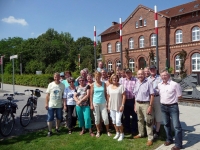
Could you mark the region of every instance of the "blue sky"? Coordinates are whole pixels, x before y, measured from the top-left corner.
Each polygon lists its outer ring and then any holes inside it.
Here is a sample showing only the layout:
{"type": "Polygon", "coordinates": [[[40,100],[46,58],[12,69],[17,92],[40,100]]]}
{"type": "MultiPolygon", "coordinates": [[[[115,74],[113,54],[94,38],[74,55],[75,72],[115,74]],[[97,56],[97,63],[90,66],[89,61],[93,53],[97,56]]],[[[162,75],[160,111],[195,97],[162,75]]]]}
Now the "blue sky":
{"type": "MultiPolygon", "coordinates": [[[[75,40],[80,37],[86,36],[93,40],[93,32],[94,24],[96,27],[97,35],[98,35],[109,27],[110,27],[113,21],[119,22],[119,18],[121,17],[123,22],[130,15],[139,4],[141,4],[153,9],[156,4],[159,11],[182,4],[187,3],[193,1],[191,0],[138,0],[0,0],[0,40],[4,38],[13,37],[22,37],[23,39],[34,38],[45,32],[50,28],[53,28],[60,33],[61,32],[69,32],[75,40]]],[[[97,39],[101,39],[98,36],[97,39]]]]}

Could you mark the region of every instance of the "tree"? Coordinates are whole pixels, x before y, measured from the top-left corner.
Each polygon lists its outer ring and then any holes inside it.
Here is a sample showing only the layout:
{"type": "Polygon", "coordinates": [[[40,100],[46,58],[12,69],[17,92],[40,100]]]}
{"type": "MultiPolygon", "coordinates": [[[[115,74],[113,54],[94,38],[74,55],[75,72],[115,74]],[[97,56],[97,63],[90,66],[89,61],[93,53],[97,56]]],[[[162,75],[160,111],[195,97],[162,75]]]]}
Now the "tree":
{"type": "Polygon", "coordinates": [[[150,63],[150,65],[156,65],[155,58],[155,54],[152,49],[149,53],[150,63]]]}

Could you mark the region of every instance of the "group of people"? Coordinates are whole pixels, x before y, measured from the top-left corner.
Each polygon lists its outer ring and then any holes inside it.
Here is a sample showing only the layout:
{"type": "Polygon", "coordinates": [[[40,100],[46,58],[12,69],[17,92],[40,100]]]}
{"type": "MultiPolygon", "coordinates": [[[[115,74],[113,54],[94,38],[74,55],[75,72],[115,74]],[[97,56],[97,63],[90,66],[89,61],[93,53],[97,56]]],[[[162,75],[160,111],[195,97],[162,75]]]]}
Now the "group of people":
{"type": "Polygon", "coordinates": [[[94,74],[89,73],[87,68],[81,70],[80,75],[77,79],[72,78],[70,70],[63,73],[54,73],[54,81],[49,84],[46,92],[47,92],[45,107],[48,112],[47,122],[48,126],[48,136],[52,136],[52,122],[54,119],[54,113],[56,113],[56,132],[59,132],[59,127],[63,114],[63,107],[67,114],[67,125],[69,134],[71,134],[76,123],[76,118],[81,129],[80,135],[84,134],[86,130],[84,129],[89,129],[89,134],[92,136],[101,137],[101,127],[103,122],[105,124],[107,136],[112,136],[109,130],[110,116],[116,132],[113,138],[121,142],[124,138],[124,132],[132,134],[133,138],[136,139],[141,138],[145,136],[144,127],[146,126],[148,140],[146,144],[149,146],[153,144],[153,140],[159,136],[159,133],[161,122],[163,122],[167,138],[164,145],[167,146],[173,143],[173,137],[171,133],[171,120],[175,131],[175,145],[171,150],[179,150],[182,146],[182,130],[179,119],[178,98],[181,98],[181,89],[179,84],[170,79],[170,75],[166,69],[161,72],[161,76],[157,75],[157,70],[155,65],[137,71],[137,75],[135,78],[132,72],[129,68],[121,70],[117,69],[116,73],[112,72],[107,72],[107,69],[103,68],[102,62],[100,62],[97,69],[94,74]],[[96,126],[96,136],[92,130],[92,121],[93,119],[96,126]]]}

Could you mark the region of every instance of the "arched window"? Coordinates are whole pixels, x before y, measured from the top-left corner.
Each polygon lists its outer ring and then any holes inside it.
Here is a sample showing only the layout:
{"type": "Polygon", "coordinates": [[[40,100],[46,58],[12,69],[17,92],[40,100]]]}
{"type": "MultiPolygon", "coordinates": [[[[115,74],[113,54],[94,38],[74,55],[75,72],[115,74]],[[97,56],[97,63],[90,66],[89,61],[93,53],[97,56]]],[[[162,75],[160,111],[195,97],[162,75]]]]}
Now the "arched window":
{"type": "Polygon", "coordinates": [[[108,63],[108,71],[111,71],[112,69],[112,62],[110,60],[108,63]]]}
{"type": "Polygon", "coordinates": [[[138,28],[138,21],[136,21],[136,25],[135,23],[136,28],[138,28]]]}
{"type": "Polygon", "coordinates": [[[176,44],[181,43],[182,43],[183,39],[182,30],[177,30],[176,33],[176,44]]]}
{"type": "Polygon", "coordinates": [[[156,34],[152,34],[151,37],[151,46],[156,46],[156,34]]]}
{"type": "Polygon", "coordinates": [[[139,44],[140,48],[144,48],[144,36],[140,36],[139,40],[139,44]]]}
{"type": "Polygon", "coordinates": [[[200,54],[198,53],[194,53],[192,56],[192,71],[200,71],[200,54]]]}
{"type": "Polygon", "coordinates": [[[116,62],[116,67],[120,67],[119,68],[121,67],[121,62],[122,61],[118,60],[116,62]]]}
{"type": "Polygon", "coordinates": [[[192,41],[199,41],[200,39],[200,28],[196,26],[196,28],[195,26],[192,30],[192,41]]]}
{"type": "Polygon", "coordinates": [[[130,59],[129,62],[129,67],[132,71],[133,73],[134,69],[134,65],[135,67],[134,63],[134,59],[130,59]]]}
{"type": "Polygon", "coordinates": [[[117,42],[116,45],[116,52],[120,52],[120,42],[117,42]]]}
{"type": "Polygon", "coordinates": [[[175,71],[178,72],[180,71],[180,66],[181,60],[178,54],[175,58],[175,71]]]}
{"type": "Polygon", "coordinates": [[[134,42],[133,38],[130,38],[129,41],[129,49],[134,49],[134,42]]]}
{"type": "Polygon", "coordinates": [[[108,53],[112,53],[112,46],[109,42],[107,49],[108,49],[108,53]]]}

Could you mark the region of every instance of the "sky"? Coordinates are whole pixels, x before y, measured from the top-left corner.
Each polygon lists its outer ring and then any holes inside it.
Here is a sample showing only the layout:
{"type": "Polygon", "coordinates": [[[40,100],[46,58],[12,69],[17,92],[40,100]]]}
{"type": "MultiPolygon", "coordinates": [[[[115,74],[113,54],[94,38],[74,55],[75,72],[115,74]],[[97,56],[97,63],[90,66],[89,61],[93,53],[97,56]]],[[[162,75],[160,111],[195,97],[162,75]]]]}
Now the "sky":
{"type": "MultiPolygon", "coordinates": [[[[36,38],[43,33],[44,33],[50,28],[52,28],[58,32],[69,32],[75,41],[76,39],[84,36],[91,38],[93,41],[94,35],[94,26],[96,26],[96,34],[98,35],[104,31],[111,26],[113,21],[119,22],[119,18],[122,18],[122,21],[126,20],[131,13],[141,4],[154,10],[154,5],[157,5],[158,12],[159,11],[166,9],[179,5],[193,1],[194,0],[0,0],[0,40],[5,38],[12,37],[20,37],[24,39],[32,38],[36,38]]],[[[97,36],[97,40],[101,40],[99,36],[97,36]]]]}

